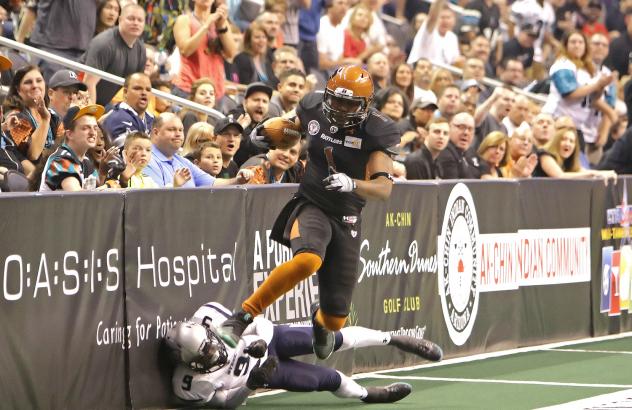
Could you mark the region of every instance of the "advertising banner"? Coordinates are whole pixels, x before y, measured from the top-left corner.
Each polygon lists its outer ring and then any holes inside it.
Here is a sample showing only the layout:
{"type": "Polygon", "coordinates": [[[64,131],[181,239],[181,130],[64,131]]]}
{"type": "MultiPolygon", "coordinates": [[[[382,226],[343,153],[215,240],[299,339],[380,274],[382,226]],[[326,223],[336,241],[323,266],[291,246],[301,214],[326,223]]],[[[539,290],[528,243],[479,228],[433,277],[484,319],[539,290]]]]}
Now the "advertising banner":
{"type": "MultiPolygon", "coordinates": [[[[437,265],[436,249],[437,223],[437,183],[404,183],[395,184],[389,201],[369,201],[362,215],[361,244],[357,281],[349,324],[375,328],[397,334],[405,334],[417,337],[438,338],[442,329],[433,320],[440,311],[438,300],[436,271],[437,265]]],[[[391,348],[356,349],[354,372],[389,366],[413,364],[415,359],[391,348]]]]}
{"type": "Polygon", "coordinates": [[[522,286],[521,303],[524,307],[521,318],[521,340],[524,345],[536,344],[554,340],[588,337],[591,331],[590,314],[590,288],[591,272],[590,223],[592,188],[601,183],[587,180],[565,180],[545,178],[521,181],[520,200],[522,219],[520,228],[529,234],[523,238],[522,248],[524,252],[521,273],[522,281],[536,286],[522,286]]]}
{"type": "Polygon", "coordinates": [[[49,409],[78,408],[120,409],[126,406],[125,343],[125,325],[123,313],[124,280],[123,275],[123,197],[117,194],[101,193],[79,193],[70,195],[3,195],[0,201],[2,244],[0,248],[0,266],[2,270],[2,285],[0,318],[3,328],[0,334],[0,393],[3,408],[45,408],[49,409]]]}
{"type": "Polygon", "coordinates": [[[591,218],[593,231],[593,254],[602,258],[593,263],[592,299],[593,303],[592,318],[595,336],[622,332],[632,330],[632,314],[630,314],[630,304],[632,281],[632,244],[630,232],[632,209],[628,198],[632,198],[632,177],[619,177],[616,184],[611,182],[607,185],[599,184],[594,185],[592,199],[593,205],[591,218]]]}
{"type": "Polygon", "coordinates": [[[171,402],[171,368],[161,342],[167,330],[178,322],[191,316],[200,306],[209,301],[217,301],[226,306],[232,306],[246,294],[250,279],[246,273],[245,222],[246,190],[239,188],[214,189],[180,189],[167,192],[155,190],[142,190],[132,191],[126,195],[125,214],[125,237],[126,307],[130,340],[129,356],[131,401],[134,408],[161,406],[171,402]]]}
{"type": "Polygon", "coordinates": [[[517,275],[512,268],[513,252],[506,252],[515,241],[520,216],[518,197],[519,184],[515,182],[504,181],[491,184],[474,180],[466,183],[446,183],[439,186],[438,199],[439,203],[438,220],[439,227],[437,252],[438,266],[438,292],[441,310],[433,319],[443,325],[445,337],[441,341],[445,353],[462,355],[516,346],[518,339],[518,325],[514,318],[520,316],[519,293],[513,279],[517,275]]]}

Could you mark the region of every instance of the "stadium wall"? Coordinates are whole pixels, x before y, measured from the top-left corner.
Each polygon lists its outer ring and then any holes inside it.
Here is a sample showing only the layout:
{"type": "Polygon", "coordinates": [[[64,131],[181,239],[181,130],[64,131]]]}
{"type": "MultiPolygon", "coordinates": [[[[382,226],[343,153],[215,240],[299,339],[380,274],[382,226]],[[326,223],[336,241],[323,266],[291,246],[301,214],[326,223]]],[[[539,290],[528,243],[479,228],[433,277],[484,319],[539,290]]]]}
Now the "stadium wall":
{"type": "MultiPolygon", "coordinates": [[[[160,340],[170,326],[192,314],[198,306],[213,299],[233,308],[264,280],[273,267],[291,258],[291,252],[268,238],[276,214],[297,189],[295,185],[211,189],[64,194],[3,194],[0,198],[1,221],[0,263],[3,270],[0,318],[6,327],[0,334],[0,391],[4,408],[160,408],[177,406],[170,393],[170,366],[160,340]]],[[[369,203],[364,213],[358,280],[349,323],[428,338],[441,344],[448,358],[567,339],[632,330],[629,311],[632,256],[630,241],[626,178],[620,178],[615,186],[598,181],[527,180],[523,181],[413,182],[396,184],[390,201],[369,203]]],[[[309,305],[319,297],[316,276],[299,284],[264,313],[275,323],[309,323],[309,305]]],[[[349,373],[413,364],[419,361],[397,351],[383,348],[343,352],[326,363],[349,373]]]]}

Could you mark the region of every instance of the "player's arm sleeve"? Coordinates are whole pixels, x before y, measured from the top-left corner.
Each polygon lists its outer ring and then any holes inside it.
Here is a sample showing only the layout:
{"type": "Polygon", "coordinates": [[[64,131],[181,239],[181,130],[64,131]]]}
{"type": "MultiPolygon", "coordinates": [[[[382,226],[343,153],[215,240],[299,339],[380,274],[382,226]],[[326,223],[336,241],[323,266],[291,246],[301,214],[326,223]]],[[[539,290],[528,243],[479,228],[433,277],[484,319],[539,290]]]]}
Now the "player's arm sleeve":
{"type": "Polygon", "coordinates": [[[256,335],[261,339],[265,340],[268,345],[270,343],[273,335],[273,330],[274,328],[272,322],[260,316],[256,316],[253,321],[245,330],[243,335],[256,335]]]}
{"type": "Polygon", "coordinates": [[[254,390],[250,390],[247,386],[241,386],[231,389],[226,389],[218,390],[207,404],[215,408],[221,408],[232,409],[236,408],[241,405],[248,396],[254,390]]]}
{"type": "Polygon", "coordinates": [[[73,177],[80,181],[80,176],[76,165],[67,159],[61,158],[52,161],[45,174],[45,182],[51,190],[58,190],[62,188],[62,181],[69,177],[73,177]]]}
{"type": "Polygon", "coordinates": [[[551,76],[551,80],[554,84],[557,89],[563,97],[565,97],[570,94],[578,88],[577,80],[575,74],[572,70],[568,69],[561,69],[554,72],[551,76]]]}

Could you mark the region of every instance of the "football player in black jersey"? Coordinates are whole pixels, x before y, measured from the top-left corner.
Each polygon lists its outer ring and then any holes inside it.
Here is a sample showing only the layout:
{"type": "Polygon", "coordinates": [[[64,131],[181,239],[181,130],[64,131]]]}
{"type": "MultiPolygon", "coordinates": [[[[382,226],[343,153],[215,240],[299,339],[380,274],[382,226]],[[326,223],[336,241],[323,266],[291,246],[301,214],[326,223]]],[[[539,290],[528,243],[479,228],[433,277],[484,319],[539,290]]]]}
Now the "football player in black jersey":
{"type": "MultiPolygon", "coordinates": [[[[368,72],[357,66],[346,66],[338,69],[328,80],[325,91],[318,91],[307,94],[297,105],[295,120],[308,140],[309,161],[298,192],[282,210],[272,230],[273,239],[293,249],[293,259],[275,268],[257,290],[242,303],[241,310],[224,323],[224,332],[236,342],[247,325],[268,306],[302,280],[318,271],[320,306],[313,306],[312,313],[314,353],[321,359],[329,357],[334,348],[334,331],[341,329],[346,321],[357,277],[360,243],[360,221],[362,208],[368,198],[386,199],[391,195],[393,165],[391,157],[393,147],[399,144],[401,135],[394,122],[370,106],[374,92],[373,82],[368,72]]],[[[264,137],[258,136],[255,128],[250,139],[266,142],[264,137]]]]}

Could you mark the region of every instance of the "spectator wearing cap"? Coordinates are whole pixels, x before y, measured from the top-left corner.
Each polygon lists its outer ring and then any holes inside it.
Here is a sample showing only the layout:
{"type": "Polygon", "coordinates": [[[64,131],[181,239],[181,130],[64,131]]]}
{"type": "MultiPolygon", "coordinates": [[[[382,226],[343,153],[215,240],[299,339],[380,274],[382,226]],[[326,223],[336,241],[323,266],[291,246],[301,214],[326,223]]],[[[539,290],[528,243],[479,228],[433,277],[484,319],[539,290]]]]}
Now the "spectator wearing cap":
{"type": "Polygon", "coordinates": [[[17,148],[24,159],[36,162],[40,157],[44,149],[50,149],[63,138],[63,127],[61,117],[51,112],[47,106],[45,81],[39,69],[34,66],[24,66],[16,71],[4,103],[4,112],[12,125],[6,135],[17,148]]]}
{"type": "Polygon", "coordinates": [[[49,107],[51,110],[62,118],[64,117],[74,100],[79,91],[87,91],[87,86],[78,79],[77,74],[73,71],[64,69],[56,72],[51,78],[48,84],[49,107]]]}
{"type": "Polygon", "coordinates": [[[239,166],[251,157],[265,152],[264,150],[255,146],[250,140],[250,133],[257,125],[269,117],[269,104],[273,91],[271,87],[261,82],[256,82],[249,85],[246,91],[242,106],[239,107],[229,113],[238,118],[246,113],[250,121],[249,125],[242,121],[244,128],[243,136],[240,148],[235,155],[234,160],[239,166]]]}
{"type": "MultiPolygon", "coordinates": [[[[100,33],[91,40],[88,49],[81,60],[84,64],[115,75],[126,77],[134,73],[143,73],[147,61],[146,50],[142,38],[145,21],[145,10],[140,6],[130,2],[122,8],[119,20],[119,25],[100,33]]],[[[88,87],[91,100],[105,106],[112,100],[121,87],[90,73],[86,73],[84,81],[88,87]]]]}
{"type": "Polygon", "coordinates": [[[406,178],[409,180],[421,180],[438,179],[442,177],[442,172],[437,159],[442,151],[447,147],[449,140],[450,126],[446,118],[438,117],[430,120],[427,126],[426,136],[420,149],[407,156],[404,163],[406,170],[406,178]]]}
{"type": "Polygon", "coordinates": [[[184,128],[181,120],[175,113],[164,113],[156,118],[151,132],[152,150],[151,160],[145,169],[145,175],[149,176],[160,187],[172,187],[175,174],[187,174],[191,177],[181,186],[190,188],[208,186],[215,186],[246,183],[253,176],[251,172],[239,172],[236,178],[226,179],[217,179],[202,170],[187,159],[177,154],[184,140],[184,128]]]}
{"type": "Polygon", "coordinates": [[[481,59],[477,57],[468,57],[463,67],[461,89],[465,94],[470,87],[476,87],[478,90],[468,92],[469,94],[476,92],[477,101],[483,101],[491,95],[491,90],[483,84],[485,77],[485,62],[481,59]],[[467,81],[468,86],[464,87],[467,81]],[[470,80],[476,80],[473,82],[470,80]]]}
{"type": "Polygon", "coordinates": [[[304,73],[297,69],[291,69],[280,74],[279,83],[277,87],[278,93],[273,96],[270,101],[269,114],[270,117],[283,115],[295,109],[298,103],[305,93],[306,81],[306,77],[304,73]]]}
{"type": "Polygon", "coordinates": [[[148,76],[142,72],[133,74],[127,77],[124,86],[124,101],[117,104],[114,108],[107,116],[103,122],[103,126],[110,141],[115,145],[119,147],[123,146],[127,134],[137,131],[149,134],[151,131],[154,118],[147,110],[150,95],[152,89],[150,80],[148,76]]]}
{"type": "Polygon", "coordinates": [[[621,76],[625,75],[629,73],[629,56],[632,51],[632,5],[625,10],[625,15],[624,19],[626,27],[626,31],[621,33],[621,35],[613,40],[610,46],[610,51],[605,64],[612,70],[619,72],[621,76]]]}
{"type": "Polygon", "coordinates": [[[416,33],[408,60],[409,65],[413,63],[423,56],[433,62],[437,62],[450,65],[455,62],[460,56],[458,36],[452,31],[455,25],[456,19],[454,11],[450,8],[449,3],[445,0],[436,0],[432,4],[427,18],[416,33]]]}
{"type": "Polygon", "coordinates": [[[239,170],[239,167],[233,158],[239,149],[244,128],[234,116],[230,115],[219,120],[216,125],[215,130],[215,141],[219,146],[222,157],[222,168],[217,177],[226,179],[236,177],[239,170]]]}
{"type": "MultiPolygon", "coordinates": [[[[30,44],[37,48],[76,62],[87,48],[95,33],[97,1],[71,1],[49,0],[38,0],[35,7],[27,7],[16,39],[22,43],[25,39],[25,33],[30,32],[30,44]],[[33,25],[32,32],[29,26],[33,25]]],[[[55,72],[63,68],[58,64],[42,60],[39,65],[44,78],[47,82],[55,72]]]]}
{"type": "Polygon", "coordinates": [[[421,98],[413,100],[409,111],[409,115],[397,122],[397,126],[402,136],[400,144],[405,152],[411,153],[419,149],[422,145],[427,134],[427,125],[434,115],[434,113],[438,107],[436,97],[431,93],[421,98]]]}
{"type": "Polygon", "coordinates": [[[482,97],[483,86],[475,79],[472,78],[462,81],[461,86],[461,91],[462,97],[467,97],[468,101],[472,101],[477,102],[482,99],[487,99],[482,97]]]}
{"type": "Polygon", "coordinates": [[[97,120],[104,114],[104,108],[99,105],[90,105],[82,108],[75,106],[69,108],[63,121],[65,130],[64,142],[48,157],[43,170],[39,187],[39,191],[54,191],[58,190],[69,191],[78,191],[95,188],[98,180],[98,172],[92,165],[86,155],[88,149],[96,147],[98,127],[97,120]]]}
{"type": "Polygon", "coordinates": [[[537,28],[531,24],[527,23],[520,27],[520,31],[517,36],[503,43],[502,50],[502,58],[505,59],[511,58],[521,61],[525,69],[529,68],[533,63],[535,49],[534,48],[535,40],[539,37],[539,32],[537,28]]]}

